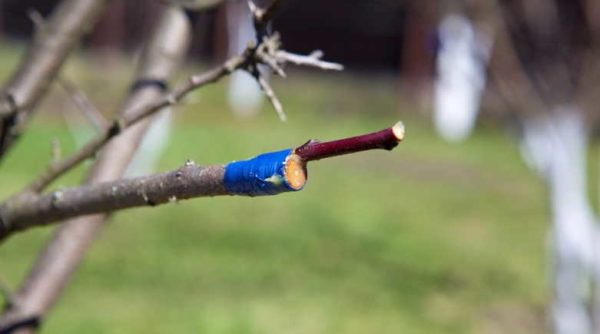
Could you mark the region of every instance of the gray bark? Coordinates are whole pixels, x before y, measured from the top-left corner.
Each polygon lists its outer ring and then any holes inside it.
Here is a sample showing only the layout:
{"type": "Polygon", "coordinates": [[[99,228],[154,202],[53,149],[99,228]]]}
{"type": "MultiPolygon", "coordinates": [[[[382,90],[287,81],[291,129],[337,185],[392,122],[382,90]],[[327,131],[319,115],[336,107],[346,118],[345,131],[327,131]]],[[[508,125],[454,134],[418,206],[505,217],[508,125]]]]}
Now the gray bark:
{"type": "Polygon", "coordinates": [[[6,202],[0,209],[3,224],[0,230],[0,239],[14,232],[76,216],[114,211],[122,209],[140,206],[153,206],[173,201],[198,197],[223,195],[227,194],[223,183],[224,165],[218,165],[202,167],[186,163],[182,168],[165,173],[110,182],[97,183],[61,190],[46,194],[40,195],[28,193],[6,202]]]}

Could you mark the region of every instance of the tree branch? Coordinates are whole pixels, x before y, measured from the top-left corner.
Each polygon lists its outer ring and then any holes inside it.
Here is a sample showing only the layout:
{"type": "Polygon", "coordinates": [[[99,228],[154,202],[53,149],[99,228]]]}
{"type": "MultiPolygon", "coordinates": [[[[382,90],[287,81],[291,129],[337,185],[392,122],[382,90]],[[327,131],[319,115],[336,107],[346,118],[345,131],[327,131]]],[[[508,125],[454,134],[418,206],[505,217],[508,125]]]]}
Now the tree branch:
{"type": "Polygon", "coordinates": [[[401,122],[392,127],[373,133],[325,143],[311,141],[295,149],[265,154],[244,162],[234,162],[227,165],[198,166],[190,162],[178,169],[166,173],[58,190],[52,193],[40,195],[27,193],[6,202],[0,207],[0,240],[14,232],[76,216],[114,211],[139,206],[154,206],[172,201],[200,197],[224,195],[260,195],[275,194],[285,191],[296,191],[302,188],[307,178],[306,163],[313,160],[372,149],[393,149],[404,137],[404,128],[401,122]],[[262,176],[262,170],[275,167],[262,176]],[[281,188],[281,183],[291,187],[281,188]],[[265,190],[268,186],[275,188],[265,190]],[[280,164],[283,170],[279,170],[280,164]]]}
{"type": "Polygon", "coordinates": [[[37,29],[29,48],[18,69],[0,92],[0,159],[12,143],[19,135],[32,113],[33,108],[44,94],[61,67],[64,61],[80,39],[98,20],[106,5],[107,0],[64,0],[56,8],[49,19],[44,25],[44,29],[37,29]]]}
{"type": "Polygon", "coordinates": [[[282,104],[276,95],[274,91],[267,80],[257,72],[255,75],[260,87],[278,115],[281,121],[286,121],[287,117],[283,110],[282,104]]]}

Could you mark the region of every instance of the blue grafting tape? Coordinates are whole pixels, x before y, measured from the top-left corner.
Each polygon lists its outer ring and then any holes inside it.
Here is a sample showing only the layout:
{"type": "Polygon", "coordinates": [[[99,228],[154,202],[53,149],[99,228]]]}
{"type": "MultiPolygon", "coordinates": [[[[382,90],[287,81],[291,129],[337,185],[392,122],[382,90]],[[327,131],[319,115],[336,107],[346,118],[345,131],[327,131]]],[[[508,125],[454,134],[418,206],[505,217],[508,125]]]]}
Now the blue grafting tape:
{"type": "Polygon", "coordinates": [[[267,195],[274,195],[283,192],[296,191],[301,189],[293,189],[287,182],[285,176],[285,164],[287,157],[291,154],[292,149],[262,154],[250,159],[246,160],[229,163],[226,167],[224,178],[224,184],[227,191],[232,194],[252,196],[267,195]]]}

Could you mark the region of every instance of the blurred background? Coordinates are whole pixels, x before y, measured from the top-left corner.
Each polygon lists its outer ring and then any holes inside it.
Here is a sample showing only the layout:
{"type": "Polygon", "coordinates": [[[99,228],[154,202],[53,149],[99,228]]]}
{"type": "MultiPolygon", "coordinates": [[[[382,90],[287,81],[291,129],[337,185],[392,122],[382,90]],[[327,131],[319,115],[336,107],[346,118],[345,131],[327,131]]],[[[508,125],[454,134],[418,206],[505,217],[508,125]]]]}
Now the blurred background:
{"type": "MultiPolygon", "coordinates": [[[[273,25],[288,52],[304,53],[322,49],[327,60],[345,64],[343,73],[290,68],[288,78],[270,77],[289,119],[281,123],[250,77],[243,73],[195,92],[176,108],[159,139],[162,147],[148,172],[177,168],[189,158],[200,164],[223,163],[301,144],[309,138],[328,140],[383,129],[403,119],[407,130],[406,139],[393,152],[373,151],[312,163],[306,188],[302,192],[256,198],[229,197],[198,199],[152,208],[133,209],[115,214],[42,328],[45,333],[159,333],[180,331],[206,333],[587,333],[597,329],[598,266],[595,210],[598,204],[597,145],[595,141],[598,15],[600,11],[593,1],[463,1],[446,2],[397,0],[357,1],[285,0],[273,25]]],[[[101,112],[110,117],[127,91],[140,50],[157,17],[161,3],[148,0],[112,1],[102,20],[64,67],[62,74],[78,86],[101,112]]],[[[30,127],[0,166],[0,196],[9,196],[42,171],[52,155],[51,141],[57,138],[66,156],[94,135],[94,130],[61,87],[52,87],[30,127]]],[[[245,2],[232,0],[195,15],[193,45],[177,79],[206,70],[242,49],[253,35],[245,2]]],[[[58,2],[53,0],[0,0],[0,80],[6,81],[18,65],[33,31],[32,8],[46,17],[58,2]]],[[[0,273],[11,289],[17,288],[52,229],[40,228],[13,237],[0,247],[0,273]]],[[[78,185],[89,162],[55,183],[55,188],[78,185]]]]}

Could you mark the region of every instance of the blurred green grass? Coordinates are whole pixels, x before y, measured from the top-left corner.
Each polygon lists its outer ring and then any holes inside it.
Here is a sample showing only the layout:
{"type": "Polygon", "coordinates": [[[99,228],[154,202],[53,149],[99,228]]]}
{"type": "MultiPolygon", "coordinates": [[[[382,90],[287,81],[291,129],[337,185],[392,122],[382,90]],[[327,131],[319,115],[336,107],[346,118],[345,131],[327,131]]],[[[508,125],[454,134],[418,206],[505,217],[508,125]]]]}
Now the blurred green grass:
{"type": "MultiPolygon", "coordinates": [[[[499,128],[482,127],[463,145],[449,145],[437,139],[426,120],[401,106],[391,77],[360,78],[345,74],[291,73],[288,79],[274,82],[290,120],[281,124],[267,104],[255,119],[236,119],[226,107],[223,82],[193,94],[184,107],[177,107],[177,123],[160,163],[160,171],[179,167],[188,158],[202,164],[222,163],[297,145],[310,138],[325,140],[377,130],[403,119],[407,127],[407,139],[392,152],[376,151],[313,163],[309,169],[309,182],[302,192],[259,198],[223,197],[191,200],[155,208],[137,209],[116,213],[71,282],[66,293],[43,327],[45,333],[163,333],[167,332],[230,333],[543,333],[545,325],[544,308],[547,299],[545,257],[546,212],[542,185],[523,165],[516,149],[499,128]]],[[[42,170],[50,157],[50,140],[57,137],[66,155],[76,146],[59,112],[69,106],[69,100],[55,88],[40,106],[40,113],[0,169],[1,195],[6,197],[42,170]]],[[[67,66],[66,75],[80,85],[103,110],[116,110],[127,84],[132,67],[127,64],[107,70],[80,56],[67,66]]],[[[16,287],[52,229],[40,228],[14,236],[0,247],[0,272],[16,287]]],[[[5,78],[19,57],[4,49],[0,54],[0,78],[5,78]]],[[[55,187],[74,185],[81,179],[86,165],[56,182],[55,187]]]]}

